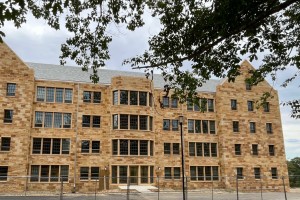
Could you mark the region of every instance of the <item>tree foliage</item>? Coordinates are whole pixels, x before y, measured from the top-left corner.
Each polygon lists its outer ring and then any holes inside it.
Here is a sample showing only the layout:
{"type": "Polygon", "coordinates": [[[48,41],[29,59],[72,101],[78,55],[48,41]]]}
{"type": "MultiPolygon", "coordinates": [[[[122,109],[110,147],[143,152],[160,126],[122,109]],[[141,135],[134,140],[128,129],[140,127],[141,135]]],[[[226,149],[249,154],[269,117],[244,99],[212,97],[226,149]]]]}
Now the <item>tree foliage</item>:
{"type": "Polygon", "coordinates": [[[296,157],[294,158],[289,161],[287,161],[289,177],[290,186],[293,187],[300,187],[300,157],[296,157]]]}
{"type": "MultiPolygon", "coordinates": [[[[144,25],[143,15],[146,9],[155,17],[159,19],[162,26],[160,32],[149,39],[149,48],[142,55],[126,59],[123,64],[129,64],[134,68],[144,69],[149,73],[154,68],[160,69],[165,80],[169,82],[168,88],[174,90],[181,100],[196,97],[196,88],[201,86],[204,82],[213,76],[220,77],[227,77],[232,82],[239,73],[239,64],[242,56],[247,56],[250,61],[257,60],[259,56],[263,57],[258,70],[251,72],[252,76],[248,81],[252,84],[256,84],[269,74],[276,80],[276,74],[290,67],[294,67],[299,70],[290,76],[282,85],[284,87],[295,80],[299,74],[300,66],[300,2],[296,0],[45,0],[41,1],[33,0],[7,0],[0,4],[0,27],[4,26],[5,21],[13,21],[16,27],[20,27],[26,20],[26,16],[29,11],[37,18],[44,18],[52,28],[60,29],[63,24],[72,35],[61,47],[61,63],[64,64],[66,58],[72,59],[85,70],[90,66],[95,72],[90,76],[93,82],[98,82],[97,69],[105,65],[105,61],[109,59],[109,44],[114,38],[106,31],[111,24],[126,24],[127,29],[134,31],[135,29],[144,25]],[[187,60],[191,66],[191,71],[184,70],[183,65],[187,60]]],[[[292,117],[300,118],[300,100],[294,99],[286,104],[294,108],[292,117]]],[[[0,37],[6,35],[0,31],[0,37]]]]}

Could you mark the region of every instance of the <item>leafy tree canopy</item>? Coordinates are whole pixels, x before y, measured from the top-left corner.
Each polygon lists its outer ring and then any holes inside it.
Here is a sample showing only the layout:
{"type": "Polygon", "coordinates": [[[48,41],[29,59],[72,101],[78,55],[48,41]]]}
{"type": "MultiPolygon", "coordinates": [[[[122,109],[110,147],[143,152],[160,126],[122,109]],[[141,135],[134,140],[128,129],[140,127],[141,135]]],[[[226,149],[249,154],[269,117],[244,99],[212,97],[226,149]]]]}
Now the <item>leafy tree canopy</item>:
{"type": "Polygon", "coordinates": [[[287,161],[289,177],[290,185],[292,187],[300,187],[300,157],[296,157],[294,158],[289,161],[287,161]]]}
{"type": "MultiPolygon", "coordinates": [[[[152,16],[159,18],[162,27],[159,33],[148,40],[149,48],[142,55],[125,60],[123,64],[129,64],[134,68],[140,68],[149,73],[154,67],[160,69],[165,79],[169,83],[165,90],[174,89],[176,94],[183,100],[197,96],[195,90],[212,76],[221,77],[227,77],[232,82],[239,73],[239,65],[242,56],[248,56],[250,61],[257,60],[259,55],[264,55],[258,70],[252,72],[253,76],[246,81],[255,85],[270,73],[275,81],[277,73],[291,66],[297,67],[298,71],[290,76],[282,85],[284,87],[296,79],[300,72],[300,0],[294,0],[7,0],[0,3],[0,27],[4,26],[5,21],[12,21],[16,27],[20,27],[26,20],[27,13],[31,12],[35,18],[44,18],[51,28],[60,29],[63,24],[72,35],[61,47],[61,64],[65,64],[65,59],[69,58],[73,60],[85,70],[91,67],[94,73],[90,76],[93,82],[98,82],[97,69],[105,65],[105,61],[110,58],[108,47],[113,38],[107,31],[108,26],[113,23],[118,24],[126,24],[127,29],[134,31],[135,29],[144,25],[143,15],[146,9],[152,16]],[[191,71],[182,70],[183,63],[187,61],[191,64],[191,71]]],[[[285,103],[293,108],[292,117],[300,118],[300,100],[295,99],[285,103]]],[[[0,31],[0,39],[5,36],[4,32],[0,31]]]]}

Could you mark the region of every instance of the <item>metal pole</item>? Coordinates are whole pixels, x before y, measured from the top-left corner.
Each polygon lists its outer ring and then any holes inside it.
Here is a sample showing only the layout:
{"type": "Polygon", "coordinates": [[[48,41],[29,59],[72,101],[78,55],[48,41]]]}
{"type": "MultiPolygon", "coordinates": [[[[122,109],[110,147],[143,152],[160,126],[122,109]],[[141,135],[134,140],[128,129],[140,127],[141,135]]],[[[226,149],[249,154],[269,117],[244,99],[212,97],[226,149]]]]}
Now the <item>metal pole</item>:
{"type": "Polygon", "coordinates": [[[130,177],[127,177],[127,200],[129,200],[129,196],[130,182],[130,177]]]}
{"type": "Polygon", "coordinates": [[[262,179],[261,177],[260,181],[261,195],[261,200],[263,200],[263,196],[262,183],[262,179]]]}
{"type": "Polygon", "coordinates": [[[60,196],[60,200],[63,200],[63,180],[62,176],[60,177],[61,181],[61,187],[60,196]]]}
{"type": "Polygon", "coordinates": [[[238,185],[238,175],[236,175],[236,186],[237,196],[237,200],[239,200],[239,196],[238,185]]]}
{"type": "Polygon", "coordinates": [[[182,184],[183,200],[187,199],[185,197],[185,183],[184,185],[185,181],[185,169],[184,154],[184,147],[183,132],[182,122],[180,122],[180,126],[181,140],[181,152],[182,168],[182,184]]]}
{"type": "Polygon", "coordinates": [[[214,192],[214,184],[213,183],[214,183],[212,179],[212,199],[213,200],[214,196],[213,194],[214,192]]]}
{"type": "Polygon", "coordinates": [[[97,180],[96,178],[95,185],[95,200],[96,200],[97,192],[97,180]]]}
{"type": "Polygon", "coordinates": [[[284,188],[285,200],[287,200],[286,191],[284,179],[284,176],[282,176],[283,184],[284,188]]]}

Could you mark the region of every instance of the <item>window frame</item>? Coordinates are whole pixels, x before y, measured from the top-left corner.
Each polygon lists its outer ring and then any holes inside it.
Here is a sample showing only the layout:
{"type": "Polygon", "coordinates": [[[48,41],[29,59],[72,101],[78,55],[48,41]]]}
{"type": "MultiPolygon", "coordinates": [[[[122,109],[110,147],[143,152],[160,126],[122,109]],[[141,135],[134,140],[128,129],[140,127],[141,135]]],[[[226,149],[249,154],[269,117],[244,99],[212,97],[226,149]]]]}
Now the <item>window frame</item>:
{"type": "Polygon", "coordinates": [[[251,149],[252,151],[252,155],[257,156],[258,156],[259,153],[258,144],[252,144],[251,149]]]}
{"type": "Polygon", "coordinates": [[[235,99],[231,99],[231,110],[237,110],[237,100],[235,99]]]}
{"type": "Polygon", "coordinates": [[[16,92],[17,84],[15,83],[7,83],[6,88],[6,96],[9,97],[15,97],[16,96],[16,92]]]}
{"type": "Polygon", "coordinates": [[[250,133],[256,133],[256,122],[251,122],[249,123],[250,127],[250,133]]]}
{"type": "Polygon", "coordinates": [[[14,114],[13,109],[4,109],[4,114],[3,123],[6,124],[12,124],[13,122],[13,116],[14,114]]]}
{"type": "Polygon", "coordinates": [[[11,137],[0,137],[1,142],[0,145],[0,151],[3,152],[9,152],[11,149],[11,137]]]}
{"type": "Polygon", "coordinates": [[[252,100],[248,100],[247,103],[247,107],[249,112],[253,112],[254,110],[254,102],[252,100]]]}
{"type": "Polygon", "coordinates": [[[0,165],[0,182],[4,182],[8,181],[8,178],[9,166],[6,166],[0,165]]]}
{"type": "Polygon", "coordinates": [[[234,144],[234,148],[235,156],[241,156],[242,154],[241,148],[241,144],[234,144]]]}

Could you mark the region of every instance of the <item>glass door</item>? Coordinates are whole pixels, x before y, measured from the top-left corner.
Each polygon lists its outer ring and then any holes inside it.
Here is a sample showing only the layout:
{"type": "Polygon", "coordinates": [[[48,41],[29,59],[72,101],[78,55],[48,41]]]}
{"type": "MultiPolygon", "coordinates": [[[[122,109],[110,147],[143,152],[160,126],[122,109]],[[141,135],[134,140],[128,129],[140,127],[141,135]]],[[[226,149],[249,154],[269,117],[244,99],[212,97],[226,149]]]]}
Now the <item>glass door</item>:
{"type": "Polygon", "coordinates": [[[130,184],[133,185],[137,185],[138,183],[138,166],[130,166],[130,184]]]}

